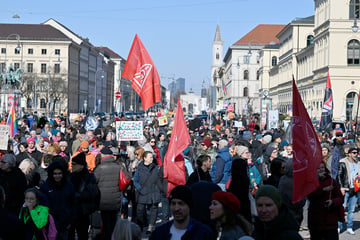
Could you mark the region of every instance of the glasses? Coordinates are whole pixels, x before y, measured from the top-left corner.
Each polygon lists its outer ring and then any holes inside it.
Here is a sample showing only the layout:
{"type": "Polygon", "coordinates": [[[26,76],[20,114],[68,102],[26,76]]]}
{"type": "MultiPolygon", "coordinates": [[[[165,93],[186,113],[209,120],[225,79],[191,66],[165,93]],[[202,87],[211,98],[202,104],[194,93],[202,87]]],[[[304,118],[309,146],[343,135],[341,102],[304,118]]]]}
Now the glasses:
{"type": "Polygon", "coordinates": [[[228,139],[233,139],[233,137],[228,137],[228,139]]]}
{"type": "Polygon", "coordinates": [[[145,128],[145,130],[149,130],[149,128],[145,128]]]}
{"type": "Polygon", "coordinates": [[[353,154],[358,154],[358,152],[350,152],[353,154]]]}
{"type": "Polygon", "coordinates": [[[155,143],[155,141],[150,141],[150,143],[155,143]]]}

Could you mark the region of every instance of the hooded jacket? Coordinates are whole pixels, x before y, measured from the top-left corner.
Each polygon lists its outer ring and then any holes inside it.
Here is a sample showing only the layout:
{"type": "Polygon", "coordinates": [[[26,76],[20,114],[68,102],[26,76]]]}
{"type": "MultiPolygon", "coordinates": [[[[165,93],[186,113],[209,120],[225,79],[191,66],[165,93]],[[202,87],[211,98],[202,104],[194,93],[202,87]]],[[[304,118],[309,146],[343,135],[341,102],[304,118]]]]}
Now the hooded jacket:
{"type": "Polygon", "coordinates": [[[69,179],[68,173],[63,163],[57,161],[53,161],[47,169],[48,171],[48,177],[45,183],[40,186],[40,190],[47,198],[50,212],[54,219],[58,232],[64,231],[67,227],[69,225],[74,223],[76,214],[75,195],[75,190],[73,185],[69,179]],[[53,175],[54,170],[59,169],[63,172],[63,178],[59,183],[55,182],[53,175]]]}

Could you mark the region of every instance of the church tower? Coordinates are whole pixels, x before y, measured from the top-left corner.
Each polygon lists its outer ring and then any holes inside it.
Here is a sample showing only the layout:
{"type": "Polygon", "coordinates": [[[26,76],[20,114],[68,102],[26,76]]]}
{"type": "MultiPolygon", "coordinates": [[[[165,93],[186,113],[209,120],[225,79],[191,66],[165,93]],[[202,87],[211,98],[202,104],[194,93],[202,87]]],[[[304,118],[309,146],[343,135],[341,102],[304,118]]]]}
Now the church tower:
{"type": "Polygon", "coordinates": [[[214,39],[212,45],[212,57],[211,76],[211,85],[214,85],[214,74],[215,70],[222,66],[223,52],[223,42],[221,36],[219,23],[217,26],[214,39]]]}

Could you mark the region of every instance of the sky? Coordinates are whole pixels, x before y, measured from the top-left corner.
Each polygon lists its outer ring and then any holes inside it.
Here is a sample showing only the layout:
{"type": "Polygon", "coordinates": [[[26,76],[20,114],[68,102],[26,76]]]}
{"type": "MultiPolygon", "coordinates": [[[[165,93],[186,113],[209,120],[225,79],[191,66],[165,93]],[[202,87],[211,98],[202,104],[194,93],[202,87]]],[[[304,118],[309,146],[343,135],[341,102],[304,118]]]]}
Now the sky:
{"type": "Polygon", "coordinates": [[[219,24],[224,45],[224,55],[230,46],[253,29],[259,24],[287,24],[296,18],[301,18],[314,15],[314,0],[256,0],[165,0],[139,0],[135,1],[109,0],[96,1],[90,0],[72,0],[50,1],[36,0],[32,1],[26,0],[11,1],[7,0],[1,2],[0,15],[0,23],[40,24],[52,18],[64,25],[80,36],[89,39],[94,46],[107,46],[126,60],[135,34],[138,34],[157,67],[162,83],[166,88],[173,78],[182,77],[186,79],[186,91],[192,90],[199,94],[204,80],[207,88],[210,83],[212,56],[212,45],[217,24],[219,24]],[[21,18],[12,18],[16,14],[21,18]]]}

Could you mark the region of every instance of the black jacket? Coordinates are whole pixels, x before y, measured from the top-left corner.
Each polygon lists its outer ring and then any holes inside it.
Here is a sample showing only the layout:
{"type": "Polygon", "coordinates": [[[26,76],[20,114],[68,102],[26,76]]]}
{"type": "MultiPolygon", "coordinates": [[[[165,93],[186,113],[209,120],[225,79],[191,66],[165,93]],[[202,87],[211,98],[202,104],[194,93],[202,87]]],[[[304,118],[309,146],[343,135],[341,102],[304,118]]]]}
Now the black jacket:
{"type": "Polygon", "coordinates": [[[302,240],[303,238],[299,235],[298,230],[299,230],[299,226],[295,219],[293,215],[284,204],[279,210],[279,215],[269,222],[265,223],[260,221],[257,216],[255,223],[255,239],[258,240],[302,240]]]}
{"type": "MultiPolygon", "coordinates": [[[[211,230],[209,227],[198,222],[196,220],[190,219],[190,222],[185,233],[181,238],[181,240],[192,240],[194,239],[199,240],[209,240],[216,239],[213,235],[211,230]]],[[[149,239],[152,240],[170,240],[172,235],[170,233],[170,229],[173,224],[173,220],[168,222],[156,228],[154,232],[152,234],[149,239]]]]}
{"type": "MultiPolygon", "coordinates": [[[[349,175],[350,171],[350,167],[347,158],[343,158],[342,160],[341,158],[339,165],[339,169],[337,177],[337,180],[340,186],[341,190],[349,191],[350,185],[349,179],[350,177],[349,175]]],[[[358,174],[360,174],[360,164],[358,163],[357,162],[358,168],[358,174]]]]}
{"type": "Polygon", "coordinates": [[[194,183],[198,182],[202,180],[205,181],[212,182],[210,174],[207,170],[207,172],[205,172],[200,168],[202,167],[197,167],[194,171],[190,176],[186,184],[189,185],[193,184],[194,183]]]}

